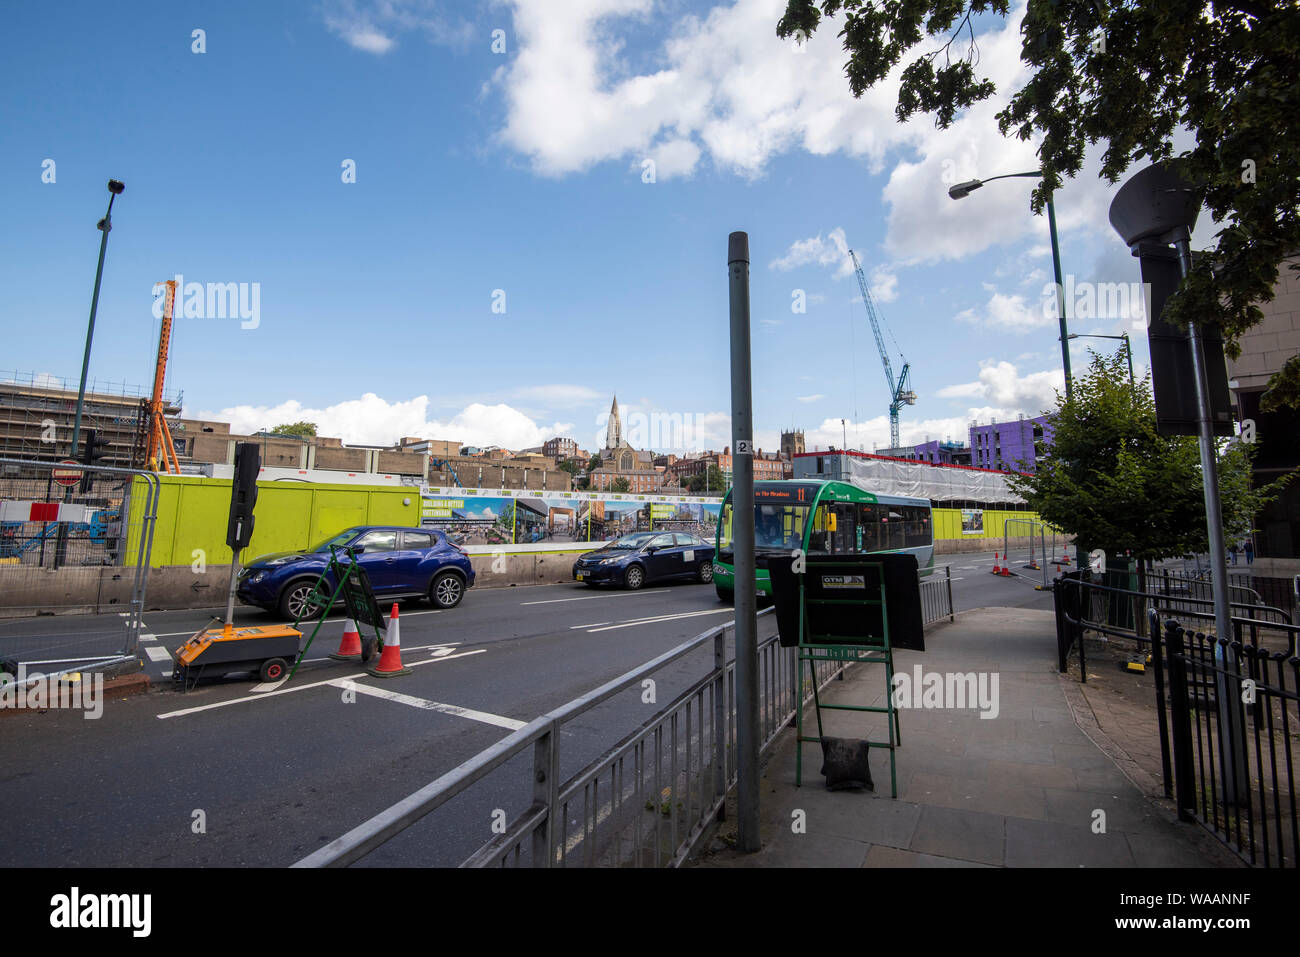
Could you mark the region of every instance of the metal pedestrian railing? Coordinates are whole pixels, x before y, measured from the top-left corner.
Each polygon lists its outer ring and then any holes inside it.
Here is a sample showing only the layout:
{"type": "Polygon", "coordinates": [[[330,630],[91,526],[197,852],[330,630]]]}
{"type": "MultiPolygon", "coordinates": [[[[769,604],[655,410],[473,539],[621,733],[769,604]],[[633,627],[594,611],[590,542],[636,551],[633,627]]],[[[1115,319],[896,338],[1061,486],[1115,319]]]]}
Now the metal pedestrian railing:
{"type": "Polygon", "coordinates": [[[11,672],[21,663],[48,673],[129,659],[137,653],[160,490],[158,476],[141,470],[0,458],[0,658],[11,672]],[[73,626],[64,616],[71,614],[88,615],[73,626]]]}
{"type": "Polygon", "coordinates": [[[939,569],[934,569],[929,578],[920,578],[920,589],[923,620],[923,624],[930,624],[946,618],[951,621],[955,619],[952,590],[951,566],[944,566],[942,576],[939,575],[939,569]]]}
{"type": "Polygon", "coordinates": [[[1285,650],[1189,630],[1173,619],[1165,621],[1162,635],[1154,610],[1152,614],[1153,659],[1165,659],[1170,705],[1168,738],[1162,729],[1162,751],[1172,751],[1173,790],[1180,818],[1200,823],[1248,863],[1268,867],[1300,867],[1300,831],[1295,782],[1300,754],[1300,660],[1296,656],[1297,627],[1270,625],[1289,636],[1285,650]]]}
{"type": "Polygon", "coordinates": [[[1175,799],[1181,819],[1199,822],[1250,865],[1293,867],[1300,863],[1295,780],[1300,756],[1300,660],[1297,655],[1300,630],[1281,609],[1244,602],[1231,602],[1231,635],[1220,636],[1187,629],[1181,620],[1191,620],[1210,630],[1215,624],[1213,601],[1155,592],[1137,593],[1080,580],[1078,573],[1055,580],[1059,668],[1066,672],[1070,650],[1077,648],[1082,682],[1088,681],[1084,636],[1086,632],[1133,641],[1148,656],[1153,676],[1164,794],[1175,799]],[[1114,627],[1107,606],[1110,601],[1145,602],[1145,634],[1114,627]]]}
{"type": "MultiPolygon", "coordinates": [[[[517,757],[531,755],[532,803],[461,864],[466,867],[678,866],[724,809],[727,791],[736,782],[736,662],[726,654],[734,635],[734,621],[713,628],[535,720],[294,865],[298,867],[339,867],[355,863],[517,757]],[[560,745],[567,728],[621,694],[632,692],[694,654],[712,649],[713,665],[653,717],[566,780],[560,780],[560,745]]],[[[773,608],[759,612],[758,678],[761,751],[768,749],[799,708],[813,698],[813,679],[796,677],[794,648],[781,647],[773,608]]],[[[927,621],[952,618],[950,577],[930,581],[927,621]]],[[[816,683],[820,689],[845,670],[845,663],[830,660],[815,665],[816,683]]]]}

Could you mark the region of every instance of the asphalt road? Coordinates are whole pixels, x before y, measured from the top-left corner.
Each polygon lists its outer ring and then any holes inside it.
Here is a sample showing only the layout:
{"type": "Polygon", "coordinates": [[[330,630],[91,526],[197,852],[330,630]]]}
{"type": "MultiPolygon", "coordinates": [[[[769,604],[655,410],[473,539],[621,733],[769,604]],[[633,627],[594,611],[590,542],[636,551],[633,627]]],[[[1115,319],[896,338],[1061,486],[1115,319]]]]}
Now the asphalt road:
{"type": "MultiPolygon", "coordinates": [[[[0,764],[0,806],[6,807],[11,839],[0,844],[0,866],[283,866],[301,858],[506,736],[513,729],[732,617],[709,586],[674,584],[629,592],[564,585],[470,590],[460,607],[442,612],[418,603],[401,607],[403,660],[413,673],[392,679],[366,677],[359,666],[325,658],[340,642],[342,619],[328,619],[293,681],[264,687],[245,676],[207,682],[182,695],[166,679],[172,651],[208,621],[213,611],[155,612],[145,616],[149,668],[160,692],[107,702],[100,720],[85,720],[81,711],[0,712],[5,757],[0,764]],[[350,694],[336,682],[351,678],[357,690],[350,694]]],[[[454,866],[491,837],[492,811],[502,808],[510,819],[529,804],[531,755],[522,755],[368,857],[363,865],[454,866]]],[[[656,704],[645,704],[639,691],[627,691],[567,726],[561,738],[562,779],[579,769],[639,725],[711,666],[707,648],[667,669],[657,680],[656,704]]],[[[950,556],[956,609],[990,606],[1050,607],[1051,595],[1018,578],[993,577],[991,555],[950,556]]],[[[61,634],[104,627],[100,619],[0,623],[0,639],[49,627],[61,634]]],[[[236,612],[237,624],[271,623],[271,616],[243,607],[236,612]]]]}

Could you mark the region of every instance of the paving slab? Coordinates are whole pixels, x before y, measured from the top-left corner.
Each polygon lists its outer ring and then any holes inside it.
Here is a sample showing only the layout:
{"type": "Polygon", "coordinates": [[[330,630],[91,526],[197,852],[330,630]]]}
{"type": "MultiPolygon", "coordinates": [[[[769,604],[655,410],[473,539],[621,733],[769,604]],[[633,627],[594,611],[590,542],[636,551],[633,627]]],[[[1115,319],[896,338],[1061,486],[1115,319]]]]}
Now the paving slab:
{"type": "MultiPolygon", "coordinates": [[[[1081,721],[1077,695],[1056,672],[1055,620],[1053,612],[1016,608],[983,608],[966,612],[927,633],[927,652],[895,651],[895,671],[914,675],[914,667],[942,676],[984,672],[990,692],[992,671],[998,672],[997,717],[980,718],[980,709],[955,700],[901,711],[902,746],[896,752],[899,797],[890,799],[888,750],[871,749],[874,791],[828,791],[820,774],[821,748],[815,741],[803,744],[803,787],[794,787],[794,735],[787,729],[773,746],[761,775],[763,849],[752,856],[734,851],[734,813],[692,861],[693,866],[1040,867],[1202,867],[1239,865],[1196,825],[1178,822],[1169,805],[1149,797],[1122,769],[1131,764],[1108,742],[1094,743],[1096,721],[1081,721]]],[[[823,701],[841,704],[884,702],[884,666],[856,665],[822,691],[823,701]]],[[[840,711],[824,713],[826,734],[880,740],[886,738],[885,716],[840,711]]],[[[817,733],[811,706],[804,716],[804,734],[817,733]]]]}

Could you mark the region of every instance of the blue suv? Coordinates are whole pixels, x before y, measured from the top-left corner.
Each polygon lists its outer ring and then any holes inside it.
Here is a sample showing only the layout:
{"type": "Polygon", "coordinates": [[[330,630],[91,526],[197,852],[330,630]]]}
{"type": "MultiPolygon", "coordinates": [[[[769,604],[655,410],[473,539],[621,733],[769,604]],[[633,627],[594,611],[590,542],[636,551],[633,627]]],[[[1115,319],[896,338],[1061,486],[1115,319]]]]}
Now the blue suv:
{"type": "Polygon", "coordinates": [[[306,599],[330,559],[330,546],[352,548],[378,599],[428,597],[437,608],[455,608],[476,577],[468,555],[437,530],[382,526],[359,526],[345,530],[309,549],[263,555],[249,562],[239,573],[236,591],[239,602],[275,612],[290,620],[315,617],[320,611],[308,608],[306,599]]]}

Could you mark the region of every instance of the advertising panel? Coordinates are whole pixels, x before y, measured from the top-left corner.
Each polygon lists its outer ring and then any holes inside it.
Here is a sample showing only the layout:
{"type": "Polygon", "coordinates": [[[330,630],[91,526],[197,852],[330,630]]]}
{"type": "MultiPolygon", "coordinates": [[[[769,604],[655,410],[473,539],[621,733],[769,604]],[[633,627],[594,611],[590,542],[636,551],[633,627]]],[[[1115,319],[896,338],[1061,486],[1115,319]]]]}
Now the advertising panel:
{"type": "Polygon", "coordinates": [[[592,492],[549,492],[545,491],[427,487],[422,489],[421,524],[440,529],[456,544],[467,546],[511,546],[524,550],[574,543],[605,542],[635,531],[672,530],[692,532],[712,542],[721,508],[720,500],[691,496],[647,495],[592,492]]]}

